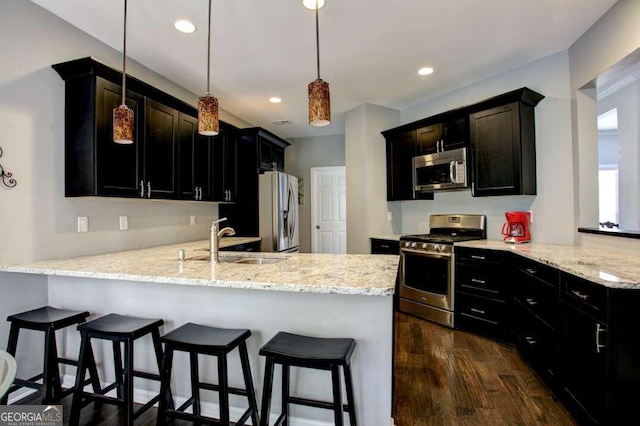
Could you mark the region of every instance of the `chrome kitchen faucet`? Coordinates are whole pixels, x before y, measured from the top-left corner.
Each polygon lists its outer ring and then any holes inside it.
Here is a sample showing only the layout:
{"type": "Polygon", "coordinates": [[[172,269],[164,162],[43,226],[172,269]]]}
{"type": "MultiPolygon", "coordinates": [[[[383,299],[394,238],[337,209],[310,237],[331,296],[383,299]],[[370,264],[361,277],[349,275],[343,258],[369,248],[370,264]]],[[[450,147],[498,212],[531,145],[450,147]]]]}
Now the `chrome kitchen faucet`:
{"type": "Polygon", "coordinates": [[[219,250],[220,238],[226,235],[232,236],[235,235],[235,230],[230,227],[226,227],[218,231],[218,224],[223,221],[228,219],[225,217],[212,222],[210,236],[210,262],[213,264],[219,263],[219,250]]]}

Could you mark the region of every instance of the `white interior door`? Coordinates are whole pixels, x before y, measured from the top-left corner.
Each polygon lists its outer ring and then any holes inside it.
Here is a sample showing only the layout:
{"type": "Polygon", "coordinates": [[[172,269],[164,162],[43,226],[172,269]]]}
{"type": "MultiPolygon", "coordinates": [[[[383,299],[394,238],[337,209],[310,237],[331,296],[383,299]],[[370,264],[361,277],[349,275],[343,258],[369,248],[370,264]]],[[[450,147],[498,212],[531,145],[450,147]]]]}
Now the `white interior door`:
{"type": "Polygon", "coordinates": [[[312,237],[312,253],[325,253],[342,254],[346,253],[346,174],[344,165],[337,167],[321,167],[311,168],[311,215],[312,237]]]}

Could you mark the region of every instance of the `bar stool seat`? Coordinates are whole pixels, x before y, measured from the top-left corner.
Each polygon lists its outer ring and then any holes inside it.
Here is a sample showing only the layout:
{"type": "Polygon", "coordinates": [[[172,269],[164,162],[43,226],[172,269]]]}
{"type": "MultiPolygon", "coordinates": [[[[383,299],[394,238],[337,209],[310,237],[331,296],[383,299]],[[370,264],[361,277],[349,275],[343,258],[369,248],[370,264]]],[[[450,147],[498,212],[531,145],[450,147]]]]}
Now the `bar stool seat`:
{"type": "Polygon", "coordinates": [[[79,364],[69,423],[74,426],[79,423],[80,409],[93,401],[98,401],[125,407],[124,423],[131,426],[137,417],[160,400],[160,393],[137,410],[134,410],[133,392],[134,386],[134,377],[160,381],[160,375],[134,370],[134,341],[146,335],[151,335],[156,360],[159,372],[163,355],[160,340],[159,328],[165,323],[162,319],[150,319],[133,317],[116,314],[109,314],[94,320],[78,325],[82,340],[80,349],[79,364]],[[112,340],[116,381],[98,392],[90,393],[84,391],[84,378],[86,371],[88,358],[87,354],[91,353],[91,339],[112,340]],[[105,395],[114,388],[117,392],[117,398],[105,395]],[[121,344],[124,344],[124,368],[122,362],[121,344]]]}
{"type": "Polygon", "coordinates": [[[351,358],[356,346],[355,340],[350,338],[318,338],[299,335],[283,332],[279,332],[261,348],[259,354],[266,357],[266,361],[261,416],[261,426],[268,426],[273,380],[274,364],[282,364],[282,412],[275,424],[287,425],[289,404],[295,404],[334,410],[335,426],[343,426],[343,410],[348,412],[351,426],[356,426],[356,414],[350,363],[351,358]],[[328,402],[290,396],[289,388],[290,366],[326,370],[330,370],[332,374],[333,402],[328,402]],[[342,404],[341,388],[339,366],[343,367],[347,397],[347,405],[342,404]]]}
{"type": "Polygon", "coordinates": [[[157,424],[162,425],[170,418],[202,423],[243,426],[250,416],[253,425],[257,426],[259,422],[257,405],[246,344],[246,340],[251,336],[251,331],[246,329],[228,329],[211,327],[192,323],[187,323],[163,336],[161,340],[165,345],[165,351],[162,368],[161,393],[163,397],[159,403],[157,424]],[[170,391],[171,374],[174,351],[188,352],[190,356],[191,386],[192,395],[183,405],[176,409],[172,408],[173,401],[170,391]],[[237,347],[239,351],[245,385],[245,389],[229,387],[227,369],[227,354],[237,347]],[[198,354],[217,356],[218,378],[218,384],[199,382],[198,354]],[[219,392],[220,419],[215,419],[201,415],[200,389],[215,391],[219,392]],[[229,402],[229,394],[247,396],[249,407],[235,423],[230,423],[229,402]],[[193,406],[193,414],[184,411],[193,406]]]}
{"type": "MultiPolygon", "coordinates": [[[[83,323],[90,314],[86,311],[75,311],[47,306],[8,316],[7,321],[11,322],[7,352],[15,358],[20,328],[45,332],[44,368],[42,373],[28,379],[16,378],[14,384],[0,400],[1,405],[7,404],[9,394],[23,387],[42,390],[42,403],[46,404],[58,401],[72,392],[73,388],[63,390],[60,379],[59,364],[77,366],[79,362],[66,358],[58,357],[55,331],[73,325],[83,323]],[[42,379],[42,384],[36,382],[42,379]]],[[[92,384],[95,390],[100,389],[92,353],[90,352],[88,362],[92,384]]]]}

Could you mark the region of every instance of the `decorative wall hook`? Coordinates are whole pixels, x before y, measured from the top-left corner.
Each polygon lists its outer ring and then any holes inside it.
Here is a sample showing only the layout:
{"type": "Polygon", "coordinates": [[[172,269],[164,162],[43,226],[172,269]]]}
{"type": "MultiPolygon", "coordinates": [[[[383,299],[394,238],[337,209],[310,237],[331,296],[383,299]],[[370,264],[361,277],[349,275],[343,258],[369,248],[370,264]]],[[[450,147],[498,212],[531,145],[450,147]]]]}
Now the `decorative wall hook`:
{"type": "MultiPolygon", "coordinates": [[[[17,185],[17,181],[16,180],[12,178],[13,174],[9,172],[5,172],[1,164],[0,166],[0,184],[5,187],[10,189],[15,187],[17,185]]],[[[2,157],[3,152],[1,147],[0,150],[0,157],[2,157]]]]}

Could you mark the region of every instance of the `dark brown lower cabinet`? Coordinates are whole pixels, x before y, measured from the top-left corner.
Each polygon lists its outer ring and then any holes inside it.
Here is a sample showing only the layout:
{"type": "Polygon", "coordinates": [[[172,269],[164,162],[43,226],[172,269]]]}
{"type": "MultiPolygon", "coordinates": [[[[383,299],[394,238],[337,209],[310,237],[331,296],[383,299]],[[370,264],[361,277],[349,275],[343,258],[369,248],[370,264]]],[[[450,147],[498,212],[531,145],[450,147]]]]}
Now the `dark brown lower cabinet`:
{"type": "Polygon", "coordinates": [[[399,241],[371,238],[371,254],[385,254],[400,255],[400,243],[399,241]]]}
{"type": "Polygon", "coordinates": [[[482,334],[501,341],[512,342],[531,367],[565,405],[580,424],[629,424],[629,420],[638,416],[636,406],[640,398],[640,289],[616,288],[594,283],[512,253],[490,250],[459,248],[456,253],[456,295],[455,308],[456,328],[482,334]]]}

